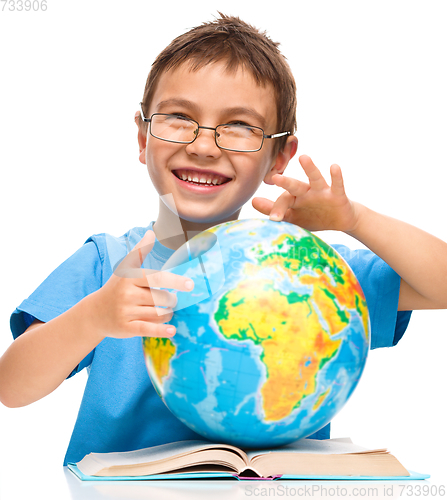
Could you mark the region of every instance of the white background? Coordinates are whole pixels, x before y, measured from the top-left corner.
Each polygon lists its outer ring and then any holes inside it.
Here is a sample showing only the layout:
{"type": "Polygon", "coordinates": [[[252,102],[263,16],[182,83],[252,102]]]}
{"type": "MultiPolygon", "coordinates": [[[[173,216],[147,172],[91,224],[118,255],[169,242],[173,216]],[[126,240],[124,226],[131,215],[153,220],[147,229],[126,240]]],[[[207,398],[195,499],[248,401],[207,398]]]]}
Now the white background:
{"type": "MultiPolygon", "coordinates": [[[[47,12],[0,12],[0,134],[2,298],[0,305],[0,354],[10,345],[9,315],[54,268],[80,247],[89,235],[106,231],[118,236],[131,227],[147,224],[156,217],[158,201],[144,166],[138,162],[137,130],[133,120],[153,58],[176,36],[216,15],[218,10],[239,17],[268,32],[273,40],[279,41],[297,80],[299,154],[309,154],[327,177],[331,162],[341,165],[348,195],[375,210],[412,223],[446,241],[445,204],[447,157],[447,73],[445,69],[447,42],[447,4],[442,1],[309,1],[251,2],[233,1],[157,2],[146,0],[76,2],[65,0],[48,0],[47,12]]],[[[357,444],[388,447],[408,468],[432,474],[432,484],[446,484],[445,458],[446,311],[416,311],[404,337],[396,348],[372,351],[357,391],[333,423],[333,437],[350,436],[357,444]]],[[[57,469],[62,463],[87,376],[82,372],[41,401],[21,409],[0,408],[0,497],[14,499],[20,486],[7,480],[20,463],[46,463],[57,469]]],[[[359,243],[342,234],[323,235],[330,242],[342,242],[358,247],[359,243]]],[[[288,175],[304,178],[296,156],[287,169],[288,175]]],[[[258,193],[274,199],[281,192],[264,185],[258,193]]],[[[242,218],[260,216],[249,204],[242,212],[242,218]]]]}

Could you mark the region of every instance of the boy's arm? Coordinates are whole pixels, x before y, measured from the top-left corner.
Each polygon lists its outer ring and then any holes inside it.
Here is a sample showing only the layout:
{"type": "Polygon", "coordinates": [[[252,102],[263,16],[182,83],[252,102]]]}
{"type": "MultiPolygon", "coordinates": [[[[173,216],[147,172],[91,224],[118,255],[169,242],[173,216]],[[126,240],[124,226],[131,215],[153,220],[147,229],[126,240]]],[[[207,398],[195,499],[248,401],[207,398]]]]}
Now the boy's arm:
{"type": "Polygon", "coordinates": [[[63,314],[46,323],[35,322],[21,335],[14,341],[0,359],[0,401],[7,407],[21,407],[38,400],[50,393],[61,384],[88,353],[92,351],[103,338],[97,331],[90,321],[89,303],[92,296],[88,296],[63,314]]]}
{"type": "Polygon", "coordinates": [[[422,230],[406,223],[378,213],[356,203],[356,208],[359,214],[359,221],[356,227],[347,233],[361,242],[391,266],[401,278],[401,282],[398,306],[398,310],[438,309],[447,308],[447,246],[445,242],[422,230]]]}
{"type": "Polygon", "coordinates": [[[328,185],[320,172],[308,156],[302,155],[299,160],[309,180],[309,184],[292,178],[276,175],[271,178],[275,184],[286,190],[275,202],[262,198],[254,198],[252,202],[254,207],[262,213],[270,216],[271,220],[283,220],[312,231],[325,230],[337,230],[345,232],[360,241],[382,259],[400,275],[401,281],[398,310],[430,309],[447,308],[447,243],[409,224],[375,212],[360,204],[349,200],[345,192],[340,167],[335,164],[331,166],[332,186],[328,185]]]}
{"type": "Polygon", "coordinates": [[[141,336],[172,337],[175,332],[175,327],[163,324],[172,318],[172,308],[176,303],[176,295],[158,287],[184,291],[192,291],[194,283],[182,276],[167,272],[141,269],[142,262],[152,248],[155,238],[153,231],[148,231],[136,246],[122,261],[114,273],[103,287],[87,296],[65,312],[46,323],[36,323],[30,327],[12,343],[0,359],[0,401],[5,405],[11,407],[25,406],[49,394],[60,385],[85,356],[93,350],[105,337],[126,338],[141,336]]]}

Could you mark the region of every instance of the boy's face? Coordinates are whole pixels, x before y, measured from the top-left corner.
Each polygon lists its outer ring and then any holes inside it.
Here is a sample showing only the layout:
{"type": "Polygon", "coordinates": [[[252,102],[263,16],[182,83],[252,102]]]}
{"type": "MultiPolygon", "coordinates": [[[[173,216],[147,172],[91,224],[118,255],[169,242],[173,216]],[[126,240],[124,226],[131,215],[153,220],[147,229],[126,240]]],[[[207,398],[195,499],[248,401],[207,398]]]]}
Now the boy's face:
{"type": "MultiPolygon", "coordinates": [[[[140,161],[146,163],[150,177],[159,195],[172,194],[180,219],[196,223],[218,223],[236,219],[244,203],[252,197],[263,180],[269,184],[272,175],[283,171],[296,148],[290,147],[296,139],[291,137],[284,151],[293,150],[291,154],[281,153],[273,158],[274,139],[264,141],[262,149],[257,152],[235,152],[223,150],[216,145],[213,130],[200,129],[197,139],[191,144],[180,144],[163,141],[148,134],[147,138],[140,132],[140,161]],[[200,179],[208,174],[213,182],[222,175],[228,182],[210,187],[199,187],[179,178],[183,174],[200,179]]],[[[226,71],[223,62],[208,65],[197,71],[191,71],[186,64],[162,74],[157,85],[149,110],[148,117],[155,113],[179,114],[197,121],[201,126],[210,127],[235,122],[263,128],[266,135],[283,131],[276,130],[276,104],[272,85],[259,86],[248,71],[239,68],[235,74],[226,71]]]]}

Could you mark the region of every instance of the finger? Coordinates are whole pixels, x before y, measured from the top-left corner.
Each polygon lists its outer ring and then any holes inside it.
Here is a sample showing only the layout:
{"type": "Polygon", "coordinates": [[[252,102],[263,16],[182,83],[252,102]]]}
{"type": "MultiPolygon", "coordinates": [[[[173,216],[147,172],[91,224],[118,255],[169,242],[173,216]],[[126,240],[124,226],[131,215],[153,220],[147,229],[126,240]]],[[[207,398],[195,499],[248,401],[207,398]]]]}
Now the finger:
{"type": "Polygon", "coordinates": [[[189,278],[167,271],[145,270],[147,283],[151,287],[172,289],[180,291],[191,291],[194,287],[194,281],[189,278]]]}
{"type": "Polygon", "coordinates": [[[142,276],[141,267],[146,257],[152,249],[155,241],[155,235],[152,230],[148,230],[143,237],[128,254],[127,254],[114,271],[115,274],[121,277],[127,277],[129,278],[142,276]],[[132,272],[132,270],[138,270],[138,272],[132,272]]]}
{"type": "Polygon", "coordinates": [[[172,337],[176,334],[176,329],[173,325],[159,324],[154,323],[146,321],[134,320],[129,323],[130,330],[134,336],[149,337],[172,337]]]}
{"type": "Polygon", "coordinates": [[[284,216],[288,209],[292,207],[295,201],[295,196],[293,196],[287,191],[282,194],[279,197],[274,203],[271,209],[269,216],[270,220],[280,221],[283,220],[284,216]]]}
{"type": "Polygon", "coordinates": [[[128,318],[131,322],[137,320],[157,323],[162,323],[167,322],[171,320],[173,315],[173,309],[171,308],[156,307],[150,306],[140,306],[132,309],[133,311],[128,314],[128,318]]]}
{"type": "MultiPolygon", "coordinates": [[[[150,290],[149,293],[158,288],[162,288],[188,292],[194,289],[194,281],[191,279],[177,274],[166,271],[162,271],[151,269],[142,268],[140,269],[126,269],[122,271],[121,276],[129,279],[129,282],[143,290],[150,290]]],[[[139,296],[139,300],[143,300],[142,296],[139,296]]]]}
{"type": "Polygon", "coordinates": [[[324,178],[319,170],[315,165],[309,156],[305,155],[299,156],[299,161],[301,165],[309,180],[310,187],[315,190],[321,190],[327,188],[328,186],[324,178]]]}
{"type": "Polygon", "coordinates": [[[177,305],[178,301],[177,295],[166,290],[161,290],[154,288],[149,288],[146,280],[146,288],[140,288],[135,297],[137,305],[145,306],[174,307],[177,305]]]}
{"type": "Polygon", "coordinates": [[[304,195],[309,189],[309,184],[298,180],[294,178],[281,175],[276,175],[272,177],[273,182],[278,186],[284,189],[294,196],[297,197],[304,195]]]}
{"type": "Polygon", "coordinates": [[[252,206],[257,210],[263,214],[265,215],[269,215],[271,210],[271,208],[273,205],[273,201],[267,199],[262,197],[256,197],[252,199],[252,206]]]}
{"type": "Polygon", "coordinates": [[[331,189],[334,194],[338,196],[342,196],[345,195],[345,191],[343,179],[341,169],[338,164],[334,164],[330,166],[331,182],[331,189]]]}

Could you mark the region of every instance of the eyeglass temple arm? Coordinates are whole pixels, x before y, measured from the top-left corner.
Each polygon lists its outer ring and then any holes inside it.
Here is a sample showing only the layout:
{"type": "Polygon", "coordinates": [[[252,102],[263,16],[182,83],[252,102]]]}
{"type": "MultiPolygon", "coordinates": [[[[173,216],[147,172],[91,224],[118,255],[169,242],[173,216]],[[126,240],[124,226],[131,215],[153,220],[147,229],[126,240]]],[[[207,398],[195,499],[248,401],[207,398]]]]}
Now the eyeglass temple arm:
{"type": "Polygon", "coordinates": [[[282,137],[286,135],[290,135],[291,134],[288,130],[287,132],[285,132],[274,134],[268,135],[264,134],[264,138],[267,139],[282,137]]]}
{"type": "Polygon", "coordinates": [[[152,120],[147,118],[146,118],[144,114],[142,106],[142,102],[140,102],[140,109],[141,117],[144,122],[149,122],[152,120]]]}

